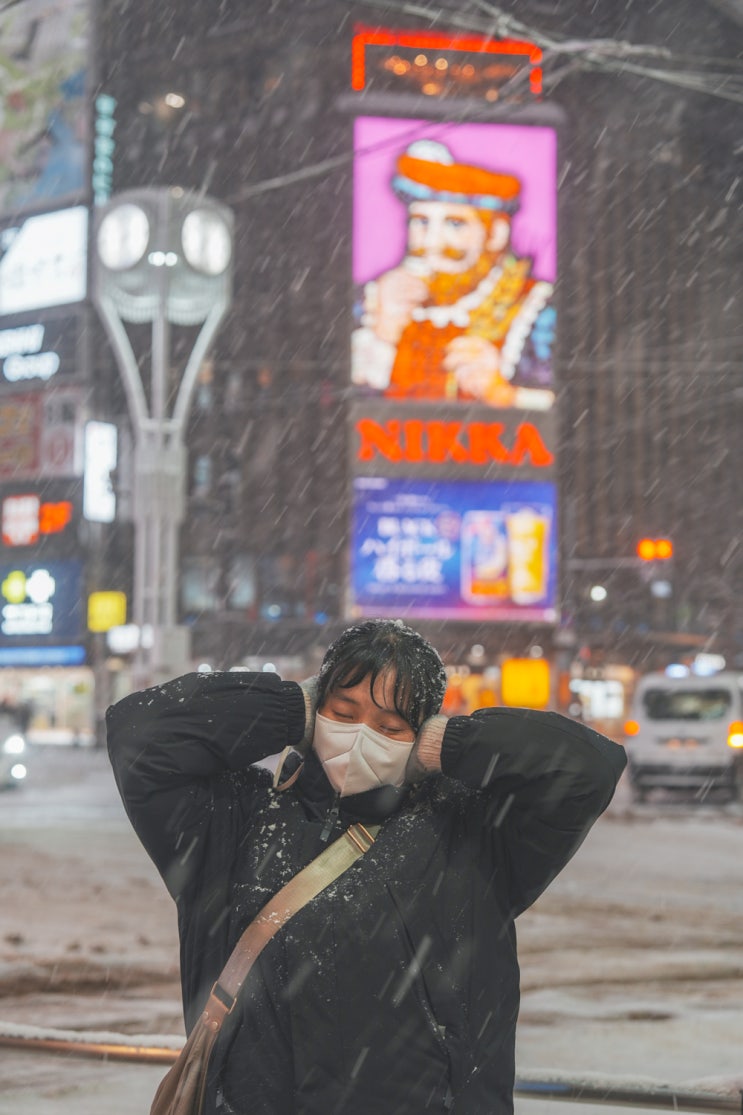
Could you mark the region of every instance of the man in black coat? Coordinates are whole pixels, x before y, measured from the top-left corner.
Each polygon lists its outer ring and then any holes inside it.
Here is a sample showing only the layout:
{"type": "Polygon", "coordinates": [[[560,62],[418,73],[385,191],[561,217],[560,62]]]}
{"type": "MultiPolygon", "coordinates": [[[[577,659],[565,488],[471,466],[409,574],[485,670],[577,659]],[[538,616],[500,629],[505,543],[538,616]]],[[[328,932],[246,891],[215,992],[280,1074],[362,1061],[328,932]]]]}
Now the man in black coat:
{"type": "Polygon", "coordinates": [[[203,1115],[424,1115],[508,1115],[513,1109],[514,1051],[519,985],[514,922],[565,865],[609,802],[626,761],[622,748],[587,727],[554,713],[498,707],[448,719],[439,714],[445,687],[445,670],[433,646],[399,621],[371,620],[349,629],[329,648],[317,678],[299,685],[270,674],[231,672],[192,674],[123,699],[107,713],[109,753],[127,814],[177,903],[185,1025],[189,1032],[241,932],[276,891],[354,822],[382,824],[373,848],[285,925],[259,956],[216,1043],[203,1115]],[[255,763],[293,748],[274,777],[255,763]]]}

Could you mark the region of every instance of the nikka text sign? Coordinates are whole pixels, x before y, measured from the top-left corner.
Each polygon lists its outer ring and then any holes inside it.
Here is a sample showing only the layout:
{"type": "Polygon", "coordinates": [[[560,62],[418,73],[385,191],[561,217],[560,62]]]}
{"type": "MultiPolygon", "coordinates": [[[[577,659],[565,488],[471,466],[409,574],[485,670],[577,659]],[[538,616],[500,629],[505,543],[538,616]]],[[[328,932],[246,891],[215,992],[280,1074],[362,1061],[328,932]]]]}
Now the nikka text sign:
{"type": "Polygon", "coordinates": [[[351,431],[352,473],[368,476],[493,477],[532,476],[548,479],[553,472],[556,454],[556,424],[552,413],[520,410],[494,410],[490,408],[417,404],[401,407],[386,401],[360,399],[351,403],[351,431]]]}

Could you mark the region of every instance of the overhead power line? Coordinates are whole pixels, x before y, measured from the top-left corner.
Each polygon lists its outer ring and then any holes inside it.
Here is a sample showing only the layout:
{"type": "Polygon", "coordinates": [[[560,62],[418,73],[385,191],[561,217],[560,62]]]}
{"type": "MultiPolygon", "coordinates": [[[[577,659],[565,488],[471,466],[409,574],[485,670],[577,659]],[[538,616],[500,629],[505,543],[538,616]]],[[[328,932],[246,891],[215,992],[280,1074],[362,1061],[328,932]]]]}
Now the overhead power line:
{"type": "MultiPolygon", "coordinates": [[[[561,37],[527,24],[485,0],[477,0],[477,6],[485,13],[483,18],[445,7],[408,2],[391,3],[387,0],[365,0],[369,4],[424,19],[432,26],[443,24],[492,38],[505,37],[525,39],[542,48],[546,65],[543,80],[546,87],[553,88],[579,70],[610,73],[629,73],[705,95],[713,96],[736,103],[743,103],[743,61],[737,58],[711,58],[676,54],[665,46],[632,43],[621,39],[580,39],[561,37]],[[688,68],[693,61],[697,69],[688,68]]],[[[375,154],[400,141],[400,135],[364,149],[322,160],[290,172],[244,185],[240,190],[225,200],[230,204],[239,204],[259,195],[325,176],[329,172],[349,165],[359,156],[375,154]]],[[[473,119],[473,106],[469,100],[466,108],[451,100],[452,118],[444,122],[425,124],[427,136],[436,128],[443,134],[457,125],[457,112],[469,120],[473,119]]],[[[503,86],[502,95],[509,96],[528,80],[526,73],[520,70],[503,86]]],[[[492,105],[483,105],[483,113],[492,113],[492,105]]],[[[416,128],[408,138],[413,140],[418,132],[416,128]]]]}

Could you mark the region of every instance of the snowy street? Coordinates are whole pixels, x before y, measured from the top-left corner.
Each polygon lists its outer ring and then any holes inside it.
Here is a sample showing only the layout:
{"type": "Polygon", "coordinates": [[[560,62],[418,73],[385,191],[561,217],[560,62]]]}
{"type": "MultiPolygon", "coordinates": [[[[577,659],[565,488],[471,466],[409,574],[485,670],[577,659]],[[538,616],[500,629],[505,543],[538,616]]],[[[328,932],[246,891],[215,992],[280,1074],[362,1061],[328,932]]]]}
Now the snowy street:
{"type": "MultiPolygon", "coordinates": [[[[559,1072],[730,1093],[743,1084],[743,886],[743,807],[726,803],[695,805],[660,801],[634,807],[623,782],[612,805],[566,870],[519,923],[523,997],[518,1034],[517,1077],[559,1072]]],[[[0,798],[0,1024],[133,1035],[182,1035],[177,970],[178,956],[174,908],[123,815],[104,752],[48,747],[32,754],[28,784],[0,798]]],[[[146,1111],[165,1067],[0,1049],[0,1115],[100,1115],[101,1110],[133,1115],[146,1111]]],[[[570,1104],[517,1098],[517,1110],[527,1115],[568,1113],[570,1104]]],[[[582,1112],[611,1109],[582,1103],[582,1112]]]]}

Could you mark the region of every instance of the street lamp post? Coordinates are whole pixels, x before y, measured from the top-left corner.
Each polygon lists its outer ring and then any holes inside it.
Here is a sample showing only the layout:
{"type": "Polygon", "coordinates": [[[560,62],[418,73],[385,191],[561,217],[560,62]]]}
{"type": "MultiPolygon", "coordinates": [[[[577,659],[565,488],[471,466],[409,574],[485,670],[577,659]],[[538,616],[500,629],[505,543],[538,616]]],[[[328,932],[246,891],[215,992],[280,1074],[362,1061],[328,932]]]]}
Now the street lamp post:
{"type": "Polygon", "coordinates": [[[113,348],[126,392],[135,443],[133,498],[135,533],[134,589],[132,618],[141,633],[135,668],[137,686],[155,684],[186,669],[189,658],[189,630],[177,624],[178,534],[185,510],[186,453],[183,434],[197,374],[231,301],[234,220],[231,211],[217,200],[177,188],[146,188],[120,193],[96,212],[93,278],[93,298],[113,348]],[[171,369],[171,325],[192,326],[202,326],[181,375],[171,369]],[[152,350],[149,378],[143,378],[124,323],[152,323],[152,350]]]}

